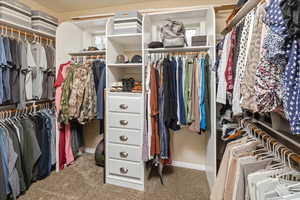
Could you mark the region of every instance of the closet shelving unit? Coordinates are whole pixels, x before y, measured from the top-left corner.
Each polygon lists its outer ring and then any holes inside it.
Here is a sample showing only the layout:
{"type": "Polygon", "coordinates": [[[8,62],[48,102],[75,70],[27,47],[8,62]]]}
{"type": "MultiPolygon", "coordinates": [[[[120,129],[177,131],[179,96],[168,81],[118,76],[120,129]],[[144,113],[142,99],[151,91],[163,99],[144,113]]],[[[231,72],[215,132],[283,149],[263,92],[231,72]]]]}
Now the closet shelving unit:
{"type": "MultiPolygon", "coordinates": [[[[144,128],[143,123],[144,109],[143,111],[144,99],[143,97],[144,91],[141,93],[119,92],[107,92],[106,127],[105,135],[106,161],[106,167],[105,171],[106,183],[140,190],[144,191],[144,164],[142,160],[142,156],[143,132],[144,128]]],[[[107,23],[106,33],[107,37],[107,52],[106,59],[107,67],[106,69],[107,91],[109,91],[113,82],[118,82],[125,78],[133,78],[137,81],[143,81],[144,68],[142,63],[116,63],[116,59],[118,55],[124,55],[130,58],[134,55],[142,55],[142,33],[124,34],[119,34],[115,35],[113,26],[114,22],[114,18],[110,18],[107,23]]]]}
{"type": "Polygon", "coordinates": [[[53,39],[55,39],[56,36],[43,31],[37,30],[34,29],[29,27],[20,25],[3,19],[0,19],[0,25],[2,25],[10,27],[17,29],[21,31],[24,31],[30,33],[35,34],[46,37],[53,39]]]}
{"type": "MultiPolygon", "coordinates": [[[[171,54],[174,52],[207,52],[210,56],[210,62],[212,65],[215,61],[215,12],[213,7],[202,7],[204,8],[199,8],[165,12],[144,14],[143,23],[143,50],[144,65],[148,64],[149,53],[161,53],[166,52],[171,54]],[[183,23],[186,29],[196,29],[196,35],[207,35],[207,46],[203,46],[176,48],[148,49],[148,44],[153,41],[160,41],[160,27],[165,24],[166,24],[168,19],[179,21],[183,23]]],[[[210,70],[208,85],[209,83],[210,105],[210,120],[208,120],[210,129],[206,134],[206,137],[204,142],[205,146],[204,151],[206,152],[205,161],[205,169],[210,187],[214,183],[216,176],[216,117],[215,90],[216,92],[215,83],[215,73],[210,70]]],[[[198,150],[194,150],[196,154],[201,153],[200,146],[198,150]]],[[[190,130],[184,129],[182,134],[186,134],[190,130]]],[[[183,142],[182,140],[177,143],[183,142]]]]}
{"type": "MultiPolygon", "coordinates": [[[[113,17],[104,19],[64,22],[58,27],[56,44],[57,48],[57,64],[65,63],[71,59],[70,52],[79,52],[92,44],[93,35],[98,34],[106,35],[106,80],[105,147],[106,158],[105,173],[105,182],[107,183],[139,190],[145,190],[145,167],[142,158],[142,150],[146,103],[145,98],[146,93],[145,88],[145,65],[148,63],[149,55],[152,51],[147,47],[150,42],[160,40],[159,35],[159,30],[161,25],[165,24],[167,19],[177,20],[183,22],[186,28],[195,28],[199,33],[207,35],[207,46],[195,47],[189,47],[169,49],[155,49],[154,51],[165,52],[208,52],[213,64],[215,59],[215,13],[213,7],[197,7],[174,10],[143,14],[142,33],[118,35],[115,34],[113,27],[114,21],[113,17]],[[131,78],[142,82],[143,88],[141,93],[120,92],[109,92],[113,82],[118,82],[125,78],[131,78]],[[118,55],[124,55],[130,58],[135,55],[141,55],[143,59],[143,63],[116,63],[116,59],[118,55]]],[[[205,168],[210,187],[216,179],[216,153],[215,90],[215,76],[214,72],[210,72],[209,88],[210,100],[210,128],[208,132],[199,138],[199,148],[190,150],[187,145],[188,153],[205,158],[205,168]]],[[[180,143],[185,141],[176,141],[180,143]]]]}
{"type": "MultiPolygon", "coordinates": [[[[88,56],[106,55],[106,50],[94,51],[82,51],[82,50],[95,45],[95,36],[105,36],[106,28],[107,18],[102,18],[100,19],[78,20],[64,22],[59,25],[56,34],[56,56],[57,70],[59,69],[59,65],[65,63],[69,62],[73,56],[77,56],[81,57],[88,56]]],[[[91,153],[95,152],[94,143],[98,143],[102,137],[99,137],[99,122],[96,120],[84,126],[84,135],[86,144],[85,151],[91,153]],[[94,131],[89,131],[92,129],[94,131]]],[[[57,165],[56,171],[59,171],[59,166],[57,165]]]]}
{"type": "MultiPolygon", "coordinates": [[[[143,18],[142,33],[118,35],[114,35],[113,25],[114,19],[110,18],[107,23],[107,27],[106,31],[107,37],[107,52],[106,56],[107,68],[107,91],[111,88],[113,82],[121,81],[124,78],[133,77],[135,80],[142,81],[143,87],[142,93],[107,92],[107,102],[106,117],[107,117],[105,134],[106,142],[106,183],[130,188],[140,190],[144,190],[145,180],[145,174],[144,163],[142,160],[142,151],[146,104],[145,99],[145,67],[148,61],[148,57],[149,53],[178,52],[208,52],[211,58],[211,63],[214,63],[215,57],[215,15],[213,7],[201,8],[155,13],[144,14],[143,18]],[[150,42],[160,40],[159,35],[159,30],[161,25],[165,24],[167,19],[182,21],[186,27],[196,27],[197,30],[202,28],[205,23],[205,34],[208,38],[208,46],[203,46],[163,49],[148,49],[147,47],[150,42]],[[137,54],[143,56],[143,63],[139,64],[132,63],[120,64],[115,63],[117,55],[122,55],[131,56],[137,54]]],[[[216,178],[216,165],[215,108],[215,75],[211,71],[210,78],[210,106],[211,119],[210,130],[206,137],[206,166],[207,176],[211,186],[216,178]]]]}

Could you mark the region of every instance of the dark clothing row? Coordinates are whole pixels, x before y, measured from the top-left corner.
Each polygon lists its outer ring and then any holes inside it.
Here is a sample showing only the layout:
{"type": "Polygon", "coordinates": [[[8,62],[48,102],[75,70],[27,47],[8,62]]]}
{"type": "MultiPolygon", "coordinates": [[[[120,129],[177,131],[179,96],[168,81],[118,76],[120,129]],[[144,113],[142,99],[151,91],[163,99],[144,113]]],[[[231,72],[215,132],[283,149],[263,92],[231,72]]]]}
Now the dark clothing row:
{"type": "Polygon", "coordinates": [[[0,126],[0,200],[10,198],[15,199],[29,188],[32,182],[43,179],[50,175],[51,170],[56,161],[56,130],[55,123],[56,119],[53,111],[49,110],[43,110],[34,114],[26,115],[21,118],[17,117],[10,118],[3,121],[0,126]]]}

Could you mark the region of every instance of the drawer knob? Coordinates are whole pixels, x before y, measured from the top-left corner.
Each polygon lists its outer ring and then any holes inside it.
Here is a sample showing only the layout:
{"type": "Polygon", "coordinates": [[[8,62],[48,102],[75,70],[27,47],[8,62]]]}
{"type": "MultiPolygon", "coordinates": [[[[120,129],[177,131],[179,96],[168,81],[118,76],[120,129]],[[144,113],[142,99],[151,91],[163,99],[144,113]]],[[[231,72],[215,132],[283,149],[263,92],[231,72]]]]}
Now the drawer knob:
{"type": "Polygon", "coordinates": [[[127,158],[128,157],[128,153],[126,152],[120,152],[120,157],[123,158],[127,158]]]}
{"type": "Polygon", "coordinates": [[[120,140],[124,142],[128,141],[128,137],[123,135],[124,136],[120,136],[120,140]]]}
{"type": "Polygon", "coordinates": [[[124,126],[128,125],[128,121],[126,120],[120,120],[120,124],[124,126]]]}
{"type": "Polygon", "coordinates": [[[121,104],[120,107],[120,109],[124,110],[128,109],[128,106],[124,104],[121,104]]]}
{"type": "Polygon", "coordinates": [[[128,173],[128,169],[123,167],[121,169],[120,167],[120,172],[123,174],[127,174],[128,173]]]}

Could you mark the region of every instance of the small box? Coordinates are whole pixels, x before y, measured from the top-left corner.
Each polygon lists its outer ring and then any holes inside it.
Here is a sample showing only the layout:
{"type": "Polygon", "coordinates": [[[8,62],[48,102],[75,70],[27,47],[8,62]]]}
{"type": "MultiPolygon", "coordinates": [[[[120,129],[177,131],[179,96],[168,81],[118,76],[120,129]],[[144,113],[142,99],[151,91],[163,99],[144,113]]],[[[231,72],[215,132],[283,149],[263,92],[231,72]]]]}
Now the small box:
{"type": "Polygon", "coordinates": [[[199,35],[197,36],[192,36],[192,46],[207,46],[207,35],[199,35]]]}
{"type": "Polygon", "coordinates": [[[122,12],[117,12],[114,18],[114,34],[128,34],[141,33],[142,31],[142,15],[137,11],[120,11],[122,12]]]}
{"type": "Polygon", "coordinates": [[[40,11],[32,11],[32,28],[36,30],[42,31],[54,36],[56,35],[56,31],[58,24],[58,19],[52,16],[51,16],[44,12],[40,11]]]}
{"type": "Polygon", "coordinates": [[[142,24],[142,20],[143,18],[141,14],[137,11],[120,11],[116,13],[114,18],[114,22],[116,23],[123,22],[123,23],[126,22],[136,22],[136,21],[141,24],[142,24]]]}
{"type": "Polygon", "coordinates": [[[4,22],[13,24],[18,25],[24,27],[31,28],[31,19],[32,13],[31,8],[26,5],[15,0],[0,0],[0,20],[3,20],[4,22]]]}

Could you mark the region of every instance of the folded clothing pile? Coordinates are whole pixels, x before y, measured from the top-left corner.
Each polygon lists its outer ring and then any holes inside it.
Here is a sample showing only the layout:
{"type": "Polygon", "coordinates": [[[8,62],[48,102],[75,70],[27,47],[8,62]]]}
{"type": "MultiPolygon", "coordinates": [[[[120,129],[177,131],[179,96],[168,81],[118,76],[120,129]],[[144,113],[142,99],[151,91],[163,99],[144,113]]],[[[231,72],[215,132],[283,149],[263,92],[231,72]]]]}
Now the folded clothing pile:
{"type": "Polygon", "coordinates": [[[132,78],[127,78],[129,79],[122,79],[122,81],[120,82],[115,82],[112,84],[112,88],[109,90],[112,92],[126,92],[141,93],[142,91],[142,82],[138,81],[136,81],[132,78]]]}

